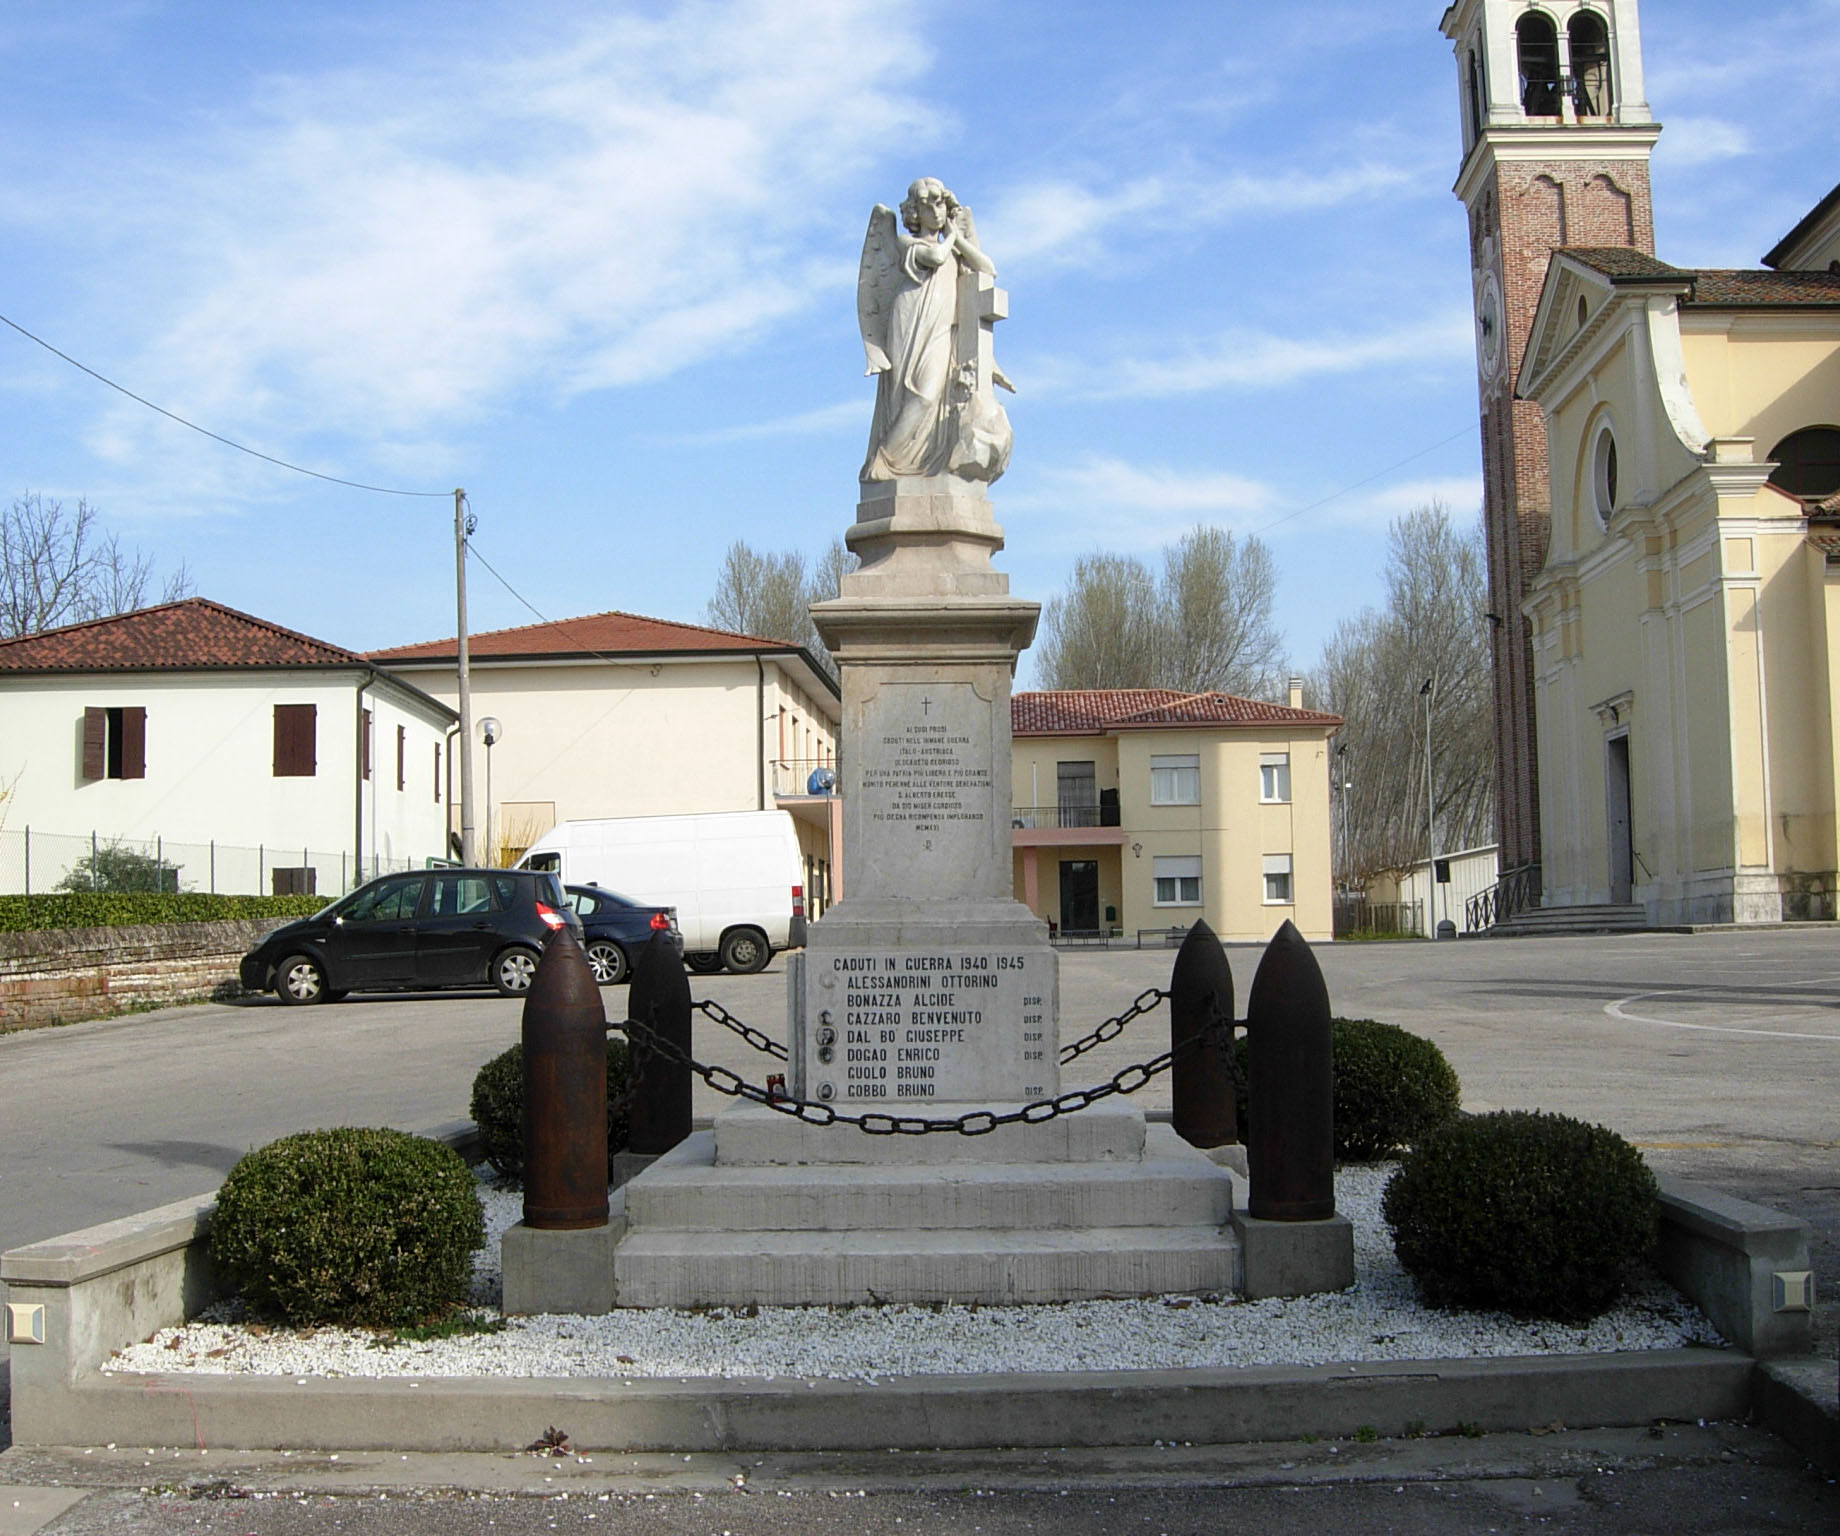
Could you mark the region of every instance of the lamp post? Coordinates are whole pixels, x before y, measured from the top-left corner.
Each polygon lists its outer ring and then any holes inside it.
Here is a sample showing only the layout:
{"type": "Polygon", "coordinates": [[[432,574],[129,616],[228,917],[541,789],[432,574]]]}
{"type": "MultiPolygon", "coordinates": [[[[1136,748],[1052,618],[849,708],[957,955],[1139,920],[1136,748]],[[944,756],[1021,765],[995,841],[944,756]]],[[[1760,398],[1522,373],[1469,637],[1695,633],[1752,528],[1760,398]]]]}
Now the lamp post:
{"type": "Polygon", "coordinates": [[[486,751],[485,833],[486,851],[482,862],[488,866],[495,866],[496,859],[492,828],[492,749],[502,734],[502,725],[496,717],[487,716],[481,719],[479,727],[486,751]]]}
{"type": "Polygon", "coordinates": [[[1437,934],[1435,903],[1436,875],[1435,842],[1435,808],[1432,759],[1432,715],[1436,691],[1436,679],[1435,674],[1421,685],[1420,694],[1425,702],[1425,772],[1427,803],[1427,883],[1426,902],[1427,936],[1436,938],[1437,934]]]}

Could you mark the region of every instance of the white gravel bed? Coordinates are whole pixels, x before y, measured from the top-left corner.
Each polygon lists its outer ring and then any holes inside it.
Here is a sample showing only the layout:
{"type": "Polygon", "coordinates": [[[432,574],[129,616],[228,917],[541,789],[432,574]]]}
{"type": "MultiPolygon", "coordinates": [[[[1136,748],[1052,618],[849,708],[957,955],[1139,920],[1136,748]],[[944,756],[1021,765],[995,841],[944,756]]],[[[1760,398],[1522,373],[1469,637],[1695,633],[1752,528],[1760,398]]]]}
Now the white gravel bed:
{"type": "MultiPolygon", "coordinates": [[[[1356,1283],[1346,1292],[1286,1300],[1247,1301],[1190,1297],[1018,1306],[885,1306],[629,1311],[598,1317],[554,1315],[508,1319],[502,1331],[421,1342],[393,1342],[380,1333],[344,1328],[268,1329],[233,1321],[235,1305],[118,1353],[105,1369],[131,1373],[239,1373],[309,1377],[879,1378],[931,1374],[1169,1369],[1597,1352],[1720,1345],[1719,1335],[1695,1307],[1657,1278],[1592,1323],[1578,1326],[1424,1308],[1396,1258],[1378,1208],[1391,1164],[1344,1168],[1337,1176],[1337,1206],[1355,1225],[1356,1283]]],[[[475,1262],[474,1300],[493,1309],[499,1301],[498,1237],[521,1213],[521,1193],[482,1183],[489,1241],[475,1262]]]]}

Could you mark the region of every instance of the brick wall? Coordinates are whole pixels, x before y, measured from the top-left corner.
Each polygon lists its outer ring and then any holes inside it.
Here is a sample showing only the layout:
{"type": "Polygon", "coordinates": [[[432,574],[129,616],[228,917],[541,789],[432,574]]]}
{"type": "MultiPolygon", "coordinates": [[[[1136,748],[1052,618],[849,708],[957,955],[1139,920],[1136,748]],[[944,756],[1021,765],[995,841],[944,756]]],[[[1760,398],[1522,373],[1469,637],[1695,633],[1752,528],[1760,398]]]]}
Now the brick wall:
{"type": "Polygon", "coordinates": [[[0,1033],[111,1014],[138,1004],[166,1003],[207,997],[237,983],[238,962],[259,937],[279,924],[276,918],[219,922],[0,933],[0,1033]]]}

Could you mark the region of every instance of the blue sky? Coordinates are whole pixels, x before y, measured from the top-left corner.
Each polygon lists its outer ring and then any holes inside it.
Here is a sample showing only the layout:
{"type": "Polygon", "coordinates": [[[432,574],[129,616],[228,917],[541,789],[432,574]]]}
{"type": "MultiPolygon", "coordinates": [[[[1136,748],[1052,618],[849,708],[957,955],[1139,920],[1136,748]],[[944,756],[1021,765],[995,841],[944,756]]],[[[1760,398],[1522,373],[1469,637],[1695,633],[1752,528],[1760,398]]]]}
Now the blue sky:
{"type": "MultiPolygon", "coordinates": [[[[1017,387],[1013,468],[994,490],[1013,592],[1046,601],[1081,554],[1103,549],[1150,555],[1198,520],[1267,538],[1280,566],[1279,617],[1298,665],[1310,666],[1339,618],[1379,599],[1387,519],[1433,495],[1470,517],[1481,496],[1467,252],[1459,204],[1456,74],[1434,0],[1090,4],[1080,0],[709,0],[705,3],[68,3],[0,11],[0,313],[170,409],[261,450],[354,481],[470,493],[480,552],[546,617],[617,608],[698,623],[728,542],[816,553],[851,521],[872,395],[855,330],[853,277],[869,208],[932,173],[971,205],[1012,304],[997,353],[1017,387]]],[[[362,649],[452,634],[451,503],[364,494],[280,471],[182,430],[0,330],[0,493],[82,498],[165,569],[184,559],[202,594],[338,643],[362,649]]],[[[1645,0],[1642,16],[1650,102],[1665,128],[1653,167],[1659,253],[1681,265],[1752,265],[1840,176],[1831,83],[1840,73],[1840,0],[1645,0]]],[[[468,582],[476,630],[531,621],[530,612],[477,565],[468,582]]]]}

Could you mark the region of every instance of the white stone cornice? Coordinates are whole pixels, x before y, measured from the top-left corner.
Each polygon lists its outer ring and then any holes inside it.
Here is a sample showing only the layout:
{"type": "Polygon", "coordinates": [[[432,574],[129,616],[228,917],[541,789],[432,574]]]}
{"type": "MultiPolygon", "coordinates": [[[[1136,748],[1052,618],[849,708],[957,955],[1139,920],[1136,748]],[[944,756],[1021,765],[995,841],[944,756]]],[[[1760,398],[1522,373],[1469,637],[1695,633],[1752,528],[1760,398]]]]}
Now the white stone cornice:
{"type": "Polygon", "coordinates": [[[1591,160],[1646,163],[1661,131],[1658,124],[1633,125],[1597,124],[1489,127],[1480,134],[1466,158],[1452,190],[1466,205],[1471,202],[1489,173],[1502,164],[1591,160]]]}

